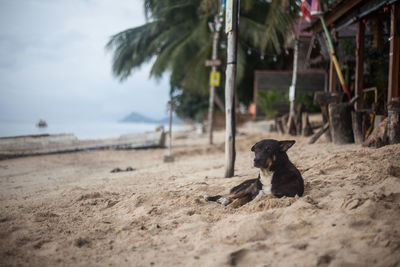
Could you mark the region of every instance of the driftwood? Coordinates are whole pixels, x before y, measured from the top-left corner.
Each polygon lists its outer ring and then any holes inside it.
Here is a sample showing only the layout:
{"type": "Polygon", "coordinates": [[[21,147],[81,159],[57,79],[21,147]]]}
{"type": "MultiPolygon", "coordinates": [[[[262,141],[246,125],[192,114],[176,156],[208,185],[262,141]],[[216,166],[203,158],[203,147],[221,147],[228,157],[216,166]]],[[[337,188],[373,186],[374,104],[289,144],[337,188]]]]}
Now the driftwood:
{"type": "Polygon", "coordinates": [[[143,133],[122,135],[118,138],[101,139],[91,140],[79,140],[73,134],[43,135],[34,135],[4,138],[0,138],[0,159],[4,159],[25,156],[49,154],[71,152],[91,150],[114,149],[134,149],[141,148],[164,147],[165,143],[165,133],[162,131],[158,131],[154,132],[143,133]]]}
{"type": "Polygon", "coordinates": [[[380,123],[373,131],[367,139],[362,145],[362,146],[367,147],[373,147],[378,148],[387,145],[387,133],[386,129],[388,124],[388,119],[386,119],[380,123]]]}
{"type": "Polygon", "coordinates": [[[321,135],[325,133],[329,128],[329,122],[327,122],[309,141],[309,144],[313,144],[314,143],[319,139],[321,135]]]}

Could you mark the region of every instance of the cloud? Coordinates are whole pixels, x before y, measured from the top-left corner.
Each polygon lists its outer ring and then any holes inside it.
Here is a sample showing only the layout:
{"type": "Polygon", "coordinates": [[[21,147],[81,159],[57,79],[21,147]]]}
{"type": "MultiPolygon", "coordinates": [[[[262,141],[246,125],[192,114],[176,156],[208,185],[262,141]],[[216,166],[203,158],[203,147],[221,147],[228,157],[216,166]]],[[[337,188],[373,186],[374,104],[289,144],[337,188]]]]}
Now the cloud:
{"type": "Polygon", "coordinates": [[[168,99],[169,86],[166,77],[159,82],[148,80],[149,66],[144,66],[125,82],[121,83],[111,75],[111,55],[105,52],[104,47],[110,36],[120,31],[145,23],[142,1],[122,0],[61,0],[57,1],[39,0],[30,0],[12,1],[0,0],[0,78],[0,118],[23,119],[34,120],[40,117],[67,120],[72,118],[104,120],[118,120],[134,110],[159,119],[166,114],[166,103],[168,99]]]}

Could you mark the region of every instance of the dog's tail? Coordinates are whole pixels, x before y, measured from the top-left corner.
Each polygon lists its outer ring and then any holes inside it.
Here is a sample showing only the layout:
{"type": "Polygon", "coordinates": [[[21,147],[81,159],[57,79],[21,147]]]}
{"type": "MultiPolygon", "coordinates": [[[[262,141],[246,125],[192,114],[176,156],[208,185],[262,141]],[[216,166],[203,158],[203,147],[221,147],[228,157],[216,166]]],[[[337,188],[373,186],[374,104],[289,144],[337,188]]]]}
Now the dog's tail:
{"type": "Polygon", "coordinates": [[[204,199],[207,201],[213,201],[215,202],[222,197],[221,195],[211,196],[207,195],[204,195],[204,199]]]}

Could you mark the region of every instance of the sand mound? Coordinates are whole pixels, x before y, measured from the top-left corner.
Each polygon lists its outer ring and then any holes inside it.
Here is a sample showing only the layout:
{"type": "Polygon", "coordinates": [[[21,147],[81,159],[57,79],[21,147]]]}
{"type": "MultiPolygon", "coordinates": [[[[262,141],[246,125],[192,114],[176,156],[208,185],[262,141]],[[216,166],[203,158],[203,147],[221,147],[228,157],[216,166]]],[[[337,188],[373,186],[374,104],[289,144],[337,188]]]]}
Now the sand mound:
{"type": "Polygon", "coordinates": [[[175,163],[162,163],[165,150],[100,151],[24,158],[0,161],[0,258],[0,265],[49,266],[65,265],[74,266],[103,266],[107,265],[138,266],[175,266],[179,265],[212,266],[397,266],[400,262],[400,145],[387,146],[379,149],[364,148],[354,145],[338,146],[321,141],[317,144],[307,145],[307,139],[298,138],[294,147],[289,150],[289,157],[302,173],[305,181],[304,197],[274,199],[260,198],[237,209],[205,201],[201,196],[225,193],[240,182],[257,176],[257,170],[251,166],[252,158],[250,147],[262,138],[284,139],[276,135],[242,131],[238,138],[235,177],[228,179],[222,178],[224,172],[223,133],[216,133],[215,140],[217,145],[208,147],[206,137],[176,140],[174,149],[175,163]],[[118,166],[134,166],[135,172],[109,173],[118,166]]]}

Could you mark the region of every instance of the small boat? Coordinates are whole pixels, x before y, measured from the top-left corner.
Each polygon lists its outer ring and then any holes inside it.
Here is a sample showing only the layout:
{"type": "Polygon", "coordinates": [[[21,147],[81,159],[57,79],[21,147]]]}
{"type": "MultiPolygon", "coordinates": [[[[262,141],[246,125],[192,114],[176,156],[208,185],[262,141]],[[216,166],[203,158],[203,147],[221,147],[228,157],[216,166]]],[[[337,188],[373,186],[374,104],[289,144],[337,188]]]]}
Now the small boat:
{"type": "Polygon", "coordinates": [[[48,126],[46,121],[44,119],[40,119],[38,123],[35,125],[39,128],[46,128],[48,126]]]}

